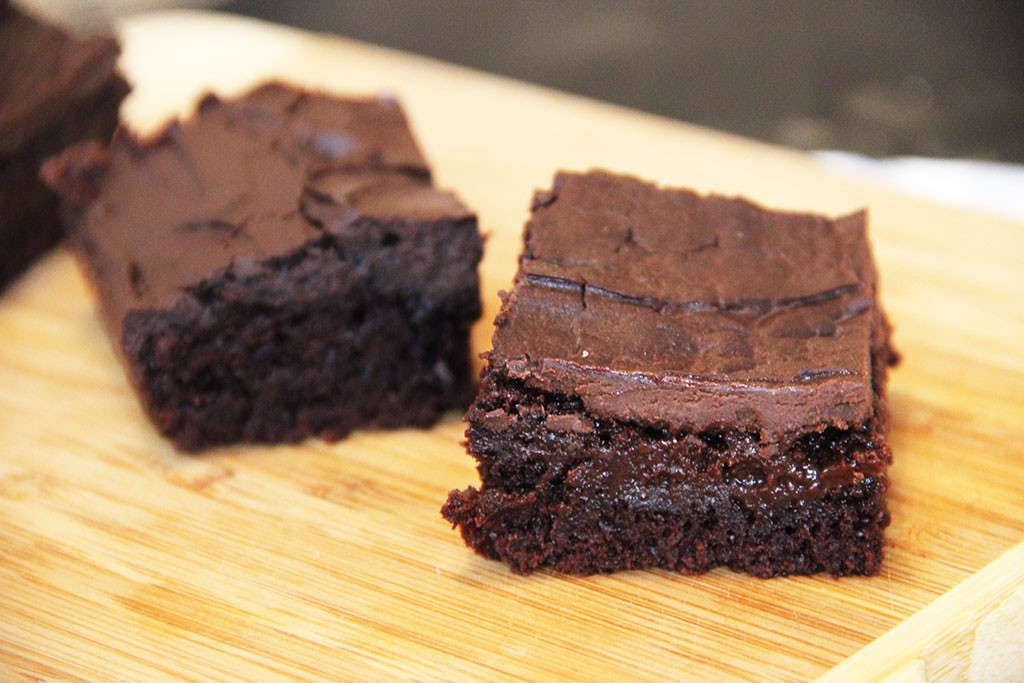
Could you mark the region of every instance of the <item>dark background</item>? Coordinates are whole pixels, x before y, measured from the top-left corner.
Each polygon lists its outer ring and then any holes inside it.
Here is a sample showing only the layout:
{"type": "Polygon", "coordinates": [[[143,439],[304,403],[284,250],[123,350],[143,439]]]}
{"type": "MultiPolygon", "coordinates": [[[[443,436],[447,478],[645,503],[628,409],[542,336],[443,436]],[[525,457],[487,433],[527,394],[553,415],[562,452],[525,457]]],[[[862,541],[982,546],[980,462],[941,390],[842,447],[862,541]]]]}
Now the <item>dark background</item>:
{"type": "Polygon", "coordinates": [[[426,55],[757,138],[808,149],[845,149],[877,156],[911,155],[977,158],[1024,162],[1024,1],[934,0],[881,0],[867,1],[695,0],[688,2],[585,0],[369,0],[329,1],[236,0],[221,4],[220,9],[317,31],[334,33],[426,55]]]}

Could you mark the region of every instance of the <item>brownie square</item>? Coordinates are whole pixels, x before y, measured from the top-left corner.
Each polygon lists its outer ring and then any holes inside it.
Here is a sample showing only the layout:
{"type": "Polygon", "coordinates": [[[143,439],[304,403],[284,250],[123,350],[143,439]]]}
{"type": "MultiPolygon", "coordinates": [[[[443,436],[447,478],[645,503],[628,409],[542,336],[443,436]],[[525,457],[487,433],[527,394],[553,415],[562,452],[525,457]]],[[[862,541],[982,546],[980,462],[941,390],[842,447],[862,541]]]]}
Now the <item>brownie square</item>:
{"type": "Polygon", "coordinates": [[[103,316],[152,421],[184,451],[233,442],[290,442],[313,435],[336,440],[358,427],[427,426],[448,408],[464,408],[473,397],[467,332],[480,313],[477,267],[483,249],[475,216],[452,195],[436,188],[399,105],[387,98],[343,99],[272,83],[229,102],[208,95],[193,117],[143,141],[120,129],[108,149],[83,144],[46,164],[45,175],[76,210],[69,240],[99,296],[103,316]]]}
{"type": "Polygon", "coordinates": [[[482,486],[451,493],[442,511],[471,548],[524,574],[543,567],[579,574],[654,567],[696,574],[721,565],[763,577],[825,571],[837,575],[876,574],[882,559],[887,465],[885,389],[887,367],[897,360],[877,297],[877,279],[867,239],[864,213],[837,218],[766,210],[745,200],[660,188],[627,176],[559,173],[552,190],[535,196],[514,288],[504,298],[478,396],[468,412],[468,451],[477,461],[482,486]]]}
{"type": "Polygon", "coordinates": [[[0,289],[4,288],[38,256],[55,244],[61,236],[57,197],[38,178],[40,164],[48,156],[77,141],[88,138],[109,138],[117,123],[119,106],[129,89],[114,68],[120,51],[117,43],[110,37],[76,37],[5,2],[0,2],[0,289]]]}

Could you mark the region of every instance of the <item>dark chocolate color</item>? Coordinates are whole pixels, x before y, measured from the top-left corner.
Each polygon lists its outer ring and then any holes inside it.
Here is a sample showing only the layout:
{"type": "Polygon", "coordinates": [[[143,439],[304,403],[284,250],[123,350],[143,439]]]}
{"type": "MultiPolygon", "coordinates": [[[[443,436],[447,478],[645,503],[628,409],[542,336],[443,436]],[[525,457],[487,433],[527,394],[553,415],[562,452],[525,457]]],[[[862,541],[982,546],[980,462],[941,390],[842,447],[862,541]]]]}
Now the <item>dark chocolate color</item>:
{"type": "Polygon", "coordinates": [[[594,415],[697,431],[732,426],[775,434],[827,425],[842,427],[862,422],[871,414],[870,341],[875,275],[866,240],[863,213],[832,221],[822,216],[765,211],[744,200],[659,189],[650,184],[601,173],[557,176],[554,191],[537,197],[515,288],[495,334],[491,363],[535,386],[558,392],[575,392],[594,415]]]}
{"type": "Polygon", "coordinates": [[[43,159],[70,144],[88,138],[108,139],[117,124],[119,106],[129,87],[114,69],[120,48],[110,37],[77,38],[4,2],[0,6],[0,289],[9,283],[37,257],[58,241],[61,235],[57,198],[38,178],[39,166],[43,159]]]}
{"type": "Polygon", "coordinates": [[[313,434],[337,439],[358,426],[428,425],[446,409],[466,404],[470,394],[467,330],[480,313],[476,267],[482,252],[475,216],[450,194],[435,188],[397,103],[387,99],[345,100],[270,83],[232,102],[205,97],[192,120],[172,124],[156,138],[140,141],[123,131],[116,134],[109,151],[78,147],[46,167],[47,175],[70,202],[86,202],[70,238],[100,296],[103,313],[112,336],[119,341],[143,401],[156,424],[186,450],[235,441],[293,441],[313,434]]]}
{"type": "Polygon", "coordinates": [[[514,289],[504,300],[480,393],[467,415],[469,452],[478,460],[482,488],[452,493],[443,511],[472,547],[525,573],[545,565],[577,574],[656,566],[694,573],[722,565],[764,576],[825,571],[838,575],[876,573],[882,556],[882,532],[889,520],[884,501],[890,453],[885,441],[885,375],[895,356],[888,344],[888,326],[877,305],[876,278],[861,214],[839,219],[764,210],[746,201],[661,189],[631,178],[596,172],[558,175],[553,190],[536,196],[514,289]]]}

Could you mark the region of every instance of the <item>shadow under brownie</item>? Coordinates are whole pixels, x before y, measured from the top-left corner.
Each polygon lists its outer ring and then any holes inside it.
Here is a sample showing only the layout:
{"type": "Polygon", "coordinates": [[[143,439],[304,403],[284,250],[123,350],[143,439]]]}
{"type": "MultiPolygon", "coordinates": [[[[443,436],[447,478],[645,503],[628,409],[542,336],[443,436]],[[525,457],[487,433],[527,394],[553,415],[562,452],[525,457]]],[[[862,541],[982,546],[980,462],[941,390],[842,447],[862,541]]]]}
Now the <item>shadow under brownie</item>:
{"type": "Polygon", "coordinates": [[[471,547],[523,574],[542,567],[582,574],[653,566],[693,573],[724,566],[762,576],[828,572],[837,575],[876,573],[882,559],[887,464],[885,385],[887,367],[895,361],[885,317],[878,306],[875,274],[862,213],[837,219],[765,210],[744,200],[662,189],[629,177],[593,172],[557,175],[552,191],[537,194],[514,287],[503,302],[479,395],[468,413],[468,451],[478,462],[481,487],[452,492],[442,511],[471,547]]]}

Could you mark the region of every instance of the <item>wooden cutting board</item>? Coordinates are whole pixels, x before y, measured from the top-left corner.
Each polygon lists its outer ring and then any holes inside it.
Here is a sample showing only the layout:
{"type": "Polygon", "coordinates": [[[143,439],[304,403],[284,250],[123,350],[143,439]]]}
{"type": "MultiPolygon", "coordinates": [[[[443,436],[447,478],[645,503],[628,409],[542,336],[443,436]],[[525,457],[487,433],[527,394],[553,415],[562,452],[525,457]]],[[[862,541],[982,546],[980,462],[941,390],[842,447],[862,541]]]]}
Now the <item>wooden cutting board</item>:
{"type": "Polygon", "coordinates": [[[741,194],[774,207],[839,212],[868,206],[885,298],[905,360],[891,379],[893,478],[887,560],[880,577],[836,580],[826,576],[762,580],[721,570],[696,578],[651,570],[585,578],[540,573],[524,579],[470,553],[438,514],[447,491],[477,482],[473,461],[463,452],[461,416],[452,413],[434,429],[357,434],[340,443],[267,448],[227,448],[197,457],[177,454],[145,421],[97,320],[90,297],[67,253],[54,252],[0,299],[0,680],[143,681],[186,680],[809,680],[841,664],[833,678],[966,672],[980,646],[999,645],[976,626],[1014,613],[1024,580],[1024,226],[916,201],[838,179],[801,154],[400,53],[202,12],[139,16],[123,24],[124,68],[137,87],[124,112],[137,125],[150,128],[173,112],[186,112],[205,87],[229,94],[272,75],[343,93],[392,92],[402,99],[441,185],[453,188],[478,212],[489,238],[482,270],[485,315],[473,334],[476,351],[487,350],[499,290],[511,281],[531,193],[549,185],[554,169],[609,168],[674,185],[741,194]]]}

